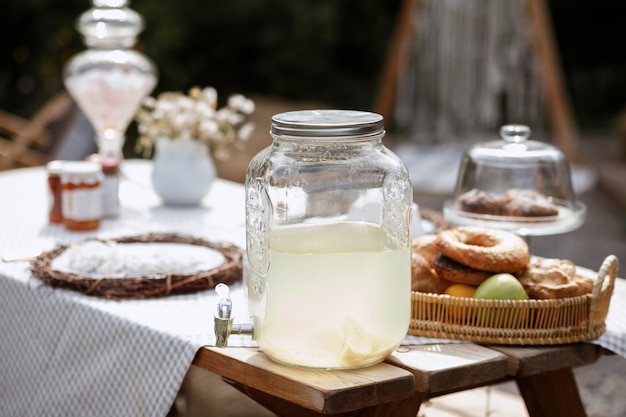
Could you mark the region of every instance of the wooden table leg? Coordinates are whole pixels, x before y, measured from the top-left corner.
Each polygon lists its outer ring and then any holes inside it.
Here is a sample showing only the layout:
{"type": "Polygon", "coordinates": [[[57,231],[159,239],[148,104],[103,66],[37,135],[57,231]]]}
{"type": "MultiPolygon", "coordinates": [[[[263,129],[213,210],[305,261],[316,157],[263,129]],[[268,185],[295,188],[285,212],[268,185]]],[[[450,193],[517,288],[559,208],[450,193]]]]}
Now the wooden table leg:
{"type": "Polygon", "coordinates": [[[544,373],[523,377],[516,378],[517,385],[524,400],[530,417],[586,417],[586,413],[578,389],[572,368],[565,368],[544,373]]]}
{"type": "MultiPolygon", "coordinates": [[[[230,380],[223,378],[225,382],[237,389],[269,410],[279,417],[318,417],[326,415],[305,408],[255,389],[251,388],[230,380]]],[[[332,414],[336,417],[416,417],[424,395],[416,392],[414,396],[405,400],[397,401],[340,414],[332,414]]]]}

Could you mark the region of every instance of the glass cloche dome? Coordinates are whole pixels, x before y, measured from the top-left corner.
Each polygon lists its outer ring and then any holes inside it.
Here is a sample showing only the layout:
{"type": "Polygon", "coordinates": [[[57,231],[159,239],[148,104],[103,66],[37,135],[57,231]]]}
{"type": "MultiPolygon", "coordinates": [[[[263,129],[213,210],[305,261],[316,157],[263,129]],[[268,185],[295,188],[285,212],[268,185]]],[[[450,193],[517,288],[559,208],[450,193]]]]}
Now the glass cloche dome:
{"type": "Polygon", "coordinates": [[[475,225],[512,231],[522,235],[547,235],[567,232],[578,228],[584,221],[586,210],[585,205],[577,200],[572,186],[569,163],[561,151],[552,145],[542,142],[530,140],[530,128],[523,125],[505,125],[500,130],[501,140],[497,140],[478,143],[465,151],[461,161],[453,197],[444,204],[444,214],[447,221],[454,225],[475,225]]]}

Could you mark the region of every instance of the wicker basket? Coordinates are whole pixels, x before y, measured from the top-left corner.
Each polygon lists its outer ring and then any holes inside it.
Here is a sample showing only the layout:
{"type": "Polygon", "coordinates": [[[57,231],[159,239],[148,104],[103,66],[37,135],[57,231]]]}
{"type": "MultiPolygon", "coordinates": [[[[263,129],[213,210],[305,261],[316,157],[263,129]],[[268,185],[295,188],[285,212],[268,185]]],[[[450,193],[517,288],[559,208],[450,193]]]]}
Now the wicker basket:
{"type": "Polygon", "coordinates": [[[412,292],[412,315],[409,331],[412,335],[487,343],[513,345],[546,345],[571,343],[593,339],[601,335],[606,329],[605,321],[608,311],[618,267],[618,259],[613,255],[609,255],[604,261],[597,275],[592,293],[582,296],[561,299],[545,300],[483,300],[417,292],[412,292]]]}

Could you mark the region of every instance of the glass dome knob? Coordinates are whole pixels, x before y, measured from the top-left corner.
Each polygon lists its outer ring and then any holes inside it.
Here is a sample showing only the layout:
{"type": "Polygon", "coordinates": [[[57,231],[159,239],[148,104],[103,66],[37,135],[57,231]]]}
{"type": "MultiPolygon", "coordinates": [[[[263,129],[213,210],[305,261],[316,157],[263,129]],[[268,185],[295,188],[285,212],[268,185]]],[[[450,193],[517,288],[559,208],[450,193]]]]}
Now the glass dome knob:
{"type": "Polygon", "coordinates": [[[123,7],[128,6],[129,2],[128,0],[93,0],[92,3],[95,7],[104,7],[119,8],[123,7]]]}
{"type": "Polygon", "coordinates": [[[531,130],[529,126],[517,124],[503,125],[500,130],[500,135],[503,140],[507,142],[519,143],[525,141],[529,138],[531,134],[531,130]]]}

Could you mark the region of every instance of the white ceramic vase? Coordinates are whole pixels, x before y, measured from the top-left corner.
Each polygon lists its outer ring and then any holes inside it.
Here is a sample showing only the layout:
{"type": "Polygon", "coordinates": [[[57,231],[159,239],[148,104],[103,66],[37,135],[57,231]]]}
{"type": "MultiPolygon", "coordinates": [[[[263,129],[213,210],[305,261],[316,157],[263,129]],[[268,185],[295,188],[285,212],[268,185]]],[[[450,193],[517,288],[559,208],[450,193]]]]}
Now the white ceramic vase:
{"type": "Polygon", "coordinates": [[[207,194],[216,176],[216,169],[207,145],[203,144],[191,139],[172,139],[163,137],[158,139],[155,144],[153,163],[152,183],[155,191],[161,198],[166,205],[198,205],[207,194]]]}

